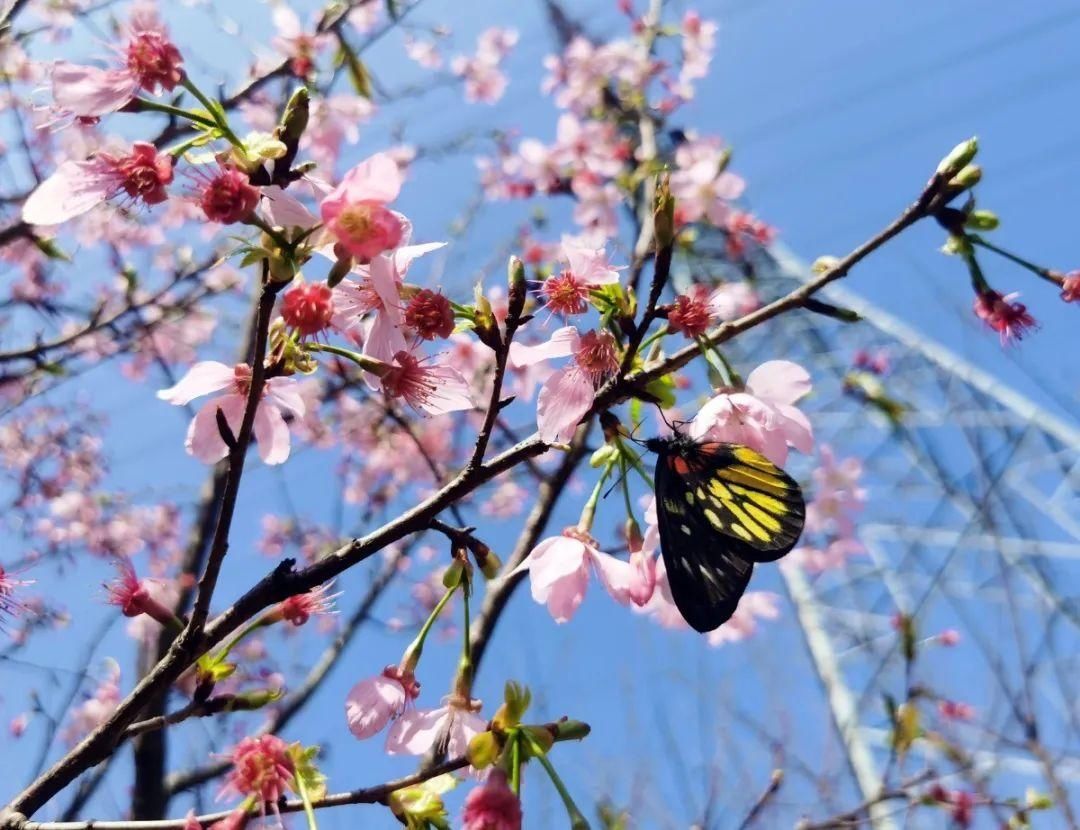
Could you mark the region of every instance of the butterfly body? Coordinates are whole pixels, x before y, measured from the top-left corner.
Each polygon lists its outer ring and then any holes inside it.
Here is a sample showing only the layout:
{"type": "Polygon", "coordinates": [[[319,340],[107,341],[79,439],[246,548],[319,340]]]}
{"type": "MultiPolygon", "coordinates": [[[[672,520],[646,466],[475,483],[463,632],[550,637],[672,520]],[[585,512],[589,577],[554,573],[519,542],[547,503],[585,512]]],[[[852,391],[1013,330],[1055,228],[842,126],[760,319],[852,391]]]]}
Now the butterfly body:
{"type": "Polygon", "coordinates": [[[672,597],[686,621],[699,632],[711,631],[727,621],[734,613],[752,575],[754,563],[773,562],[792,550],[802,533],[806,507],[798,484],[778,466],[748,446],[718,442],[703,442],[679,435],[645,441],[646,448],[658,454],[655,475],[657,515],[663,556],[672,597]]]}

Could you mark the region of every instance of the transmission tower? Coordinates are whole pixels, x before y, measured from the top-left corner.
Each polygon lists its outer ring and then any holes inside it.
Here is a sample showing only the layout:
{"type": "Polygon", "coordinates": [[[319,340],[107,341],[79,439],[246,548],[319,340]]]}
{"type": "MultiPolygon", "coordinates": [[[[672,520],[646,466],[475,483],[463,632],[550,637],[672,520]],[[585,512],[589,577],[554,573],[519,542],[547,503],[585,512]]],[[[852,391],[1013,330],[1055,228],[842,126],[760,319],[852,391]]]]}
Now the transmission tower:
{"type": "MultiPolygon", "coordinates": [[[[869,499],[856,521],[866,555],[850,558],[844,567],[815,574],[798,567],[782,567],[783,579],[857,792],[869,803],[881,796],[883,773],[895,761],[882,690],[903,694],[906,670],[894,622],[896,614],[914,615],[920,637],[929,638],[946,626],[960,630],[961,648],[923,647],[930,662],[929,689],[976,703],[979,725],[963,732],[969,754],[961,786],[1022,795],[1028,786],[1053,795],[1057,804],[1046,827],[1076,827],[1080,771],[1080,737],[1076,688],[1080,679],[1080,428],[1058,418],[900,320],[842,288],[831,286],[818,297],[861,316],[856,325],[809,313],[792,314],[737,339],[730,347],[746,366],[780,356],[813,368],[814,395],[800,404],[814,423],[816,443],[862,460],[869,499]],[[850,382],[854,354],[886,350],[892,364],[878,391],[904,408],[897,420],[850,382]]],[[[811,277],[810,269],[785,250],[776,247],[770,272],[758,282],[763,298],[772,299],[811,277]]],[[[904,825],[896,803],[881,802],[866,809],[870,827],[887,830],[904,825]]],[[[943,771],[951,769],[932,739],[917,740],[911,754],[943,771]]]]}

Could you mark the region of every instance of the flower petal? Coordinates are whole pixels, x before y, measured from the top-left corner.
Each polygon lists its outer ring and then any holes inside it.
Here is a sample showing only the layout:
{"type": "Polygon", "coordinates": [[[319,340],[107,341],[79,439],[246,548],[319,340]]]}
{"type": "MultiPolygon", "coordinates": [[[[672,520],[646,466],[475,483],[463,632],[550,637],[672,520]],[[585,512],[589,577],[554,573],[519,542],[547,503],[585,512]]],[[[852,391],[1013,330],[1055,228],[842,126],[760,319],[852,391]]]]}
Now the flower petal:
{"type": "Polygon", "coordinates": [[[253,430],[259,454],[265,464],[274,465],[282,463],[288,458],[290,451],[290,436],[288,428],[279,410],[273,405],[261,400],[256,409],[253,425],[253,430]]]}
{"type": "Polygon", "coordinates": [[[21,212],[23,221],[31,225],[44,226],[57,225],[85,213],[106,200],[114,188],[114,179],[97,172],[98,166],[91,162],[65,161],[27,197],[21,212]]]}
{"type": "Polygon", "coordinates": [[[774,404],[793,404],[810,392],[812,387],[809,373],[802,367],[790,361],[774,360],[762,364],[753,370],[747,378],[746,387],[750,394],[774,404]]]}
{"type": "Polygon", "coordinates": [[[578,424],[593,402],[595,391],[591,381],[576,365],[570,365],[556,372],[544,382],[538,396],[537,421],[540,438],[547,443],[564,442],[570,439],[578,424]]]}
{"type": "Polygon", "coordinates": [[[447,706],[431,710],[410,710],[403,713],[394,724],[388,734],[385,748],[387,753],[392,755],[401,754],[422,755],[429,750],[437,738],[445,720],[450,715],[447,706]]]}
{"type": "Polygon", "coordinates": [[[508,360],[511,367],[518,368],[529,366],[543,361],[572,355],[578,347],[580,339],[577,329],[573,326],[566,326],[555,331],[547,341],[530,347],[516,341],[511,343],[508,360]]]}
{"type": "Polygon", "coordinates": [[[195,398],[225,389],[235,380],[234,368],[216,361],[202,361],[193,365],[183,377],[172,387],[157,391],[157,398],[175,405],[185,405],[195,398]]]}

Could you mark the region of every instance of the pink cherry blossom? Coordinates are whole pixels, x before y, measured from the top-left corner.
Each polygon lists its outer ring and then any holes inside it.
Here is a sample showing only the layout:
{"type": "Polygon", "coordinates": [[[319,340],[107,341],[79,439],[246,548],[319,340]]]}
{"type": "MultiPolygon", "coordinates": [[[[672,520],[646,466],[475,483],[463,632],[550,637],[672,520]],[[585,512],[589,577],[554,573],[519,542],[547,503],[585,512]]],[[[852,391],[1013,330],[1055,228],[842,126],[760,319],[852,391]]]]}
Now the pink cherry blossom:
{"type": "Polygon", "coordinates": [[[171,611],[155,599],[138,578],[132,564],[129,559],[121,557],[115,561],[119,572],[118,578],[106,585],[109,604],[118,606],[126,617],[137,617],[145,614],[166,626],[175,620],[171,611]]]}
{"type": "Polygon", "coordinates": [[[572,356],[573,361],[547,378],[542,385],[538,400],[537,420],[540,437],[549,443],[569,440],[581,418],[589,409],[595,396],[595,391],[619,366],[613,338],[609,333],[592,331],[580,336],[575,327],[568,326],[556,330],[547,342],[533,346],[527,346],[519,342],[511,343],[508,361],[510,366],[517,368],[527,367],[551,359],[572,356]]]}
{"type": "Polygon", "coordinates": [[[734,174],[723,169],[725,164],[725,150],[718,138],[699,138],[692,136],[678,148],[675,155],[676,169],[671,175],[670,182],[671,191],[676,200],[678,220],[687,224],[704,220],[718,227],[723,227],[731,210],[731,202],[740,197],[745,189],[745,181],[734,174]]]}
{"type": "Polygon", "coordinates": [[[702,20],[697,11],[689,10],[684,15],[681,28],[683,56],[679,80],[684,84],[706,76],[715,46],[715,39],[718,27],[715,22],[702,20]]]}
{"type": "Polygon", "coordinates": [[[760,619],[772,620],[779,616],[778,604],[781,597],[773,593],[758,591],[747,591],[740,599],[735,612],[730,619],[718,628],[708,634],[709,645],[716,646],[741,641],[747,639],[756,633],[760,619]]]}
{"type": "Polygon", "coordinates": [[[955,629],[946,629],[937,634],[937,640],[942,646],[951,647],[958,645],[961,640],[961,633],[955,629]]]}
{"type": "Polygon", "coordinates": [[[465,98],[470,102],[495,103],[503,96],[508,83],[507,77],[500,69],[501,63],[519,38],[516,31],[493,27],[481,33],[477,42],[477,51],[474,57],[459,55],[452,60],[450,66],[452,72],[465,80],[465,98]]]}
{"type": "Polygon", "coordinates": [[[519,830],[522,826],[522,809],[519,797],[508,785],[505,771],[499,768],[493,768],[485,781],[475,787],[466,798],[463,809],[463,830],[519,830]]]}
{"type": "Polygon", "coordinates": [[[33,584],[31,581],[16,579],[13,573],[0,566],[0,631],[4,630],[3,626],[6,618],[18,616],[25,611],[25,605],[20,600],[17,595],[18,590],[27,585],[33,584]]]}
{"type": "Polygon", "coordinates": [[[183,62],[180,54],[159,21],[147,15],[132,19],[127,29],[126,43],[121,49],[124,65],[117,69],[103,69],[60,61],[54,64],[51,75],[53,96],[57,107],[62,111],[84,118],[94,118],[122,109],[140,89],[155,95],[160,90],[171,92],[183,78],[183,62]]]}
{"type": "Polygon", "coordinates": [[[387,736],[386,749],[388,754],[425,755],[445,734],[446,740],[446,750],[449,757],[457,757],[464,755],[470,741],[473,737],[486,729],[486,721],[477,714],[481,707],[480,701],[463,699],[452,695],[442,707],[429,710],[410,710],[403,713],[396,721],[387,736]]]}
{"type": "Polygon", "coordinates": [[[342,593],[330,594],[333,585],[332,581],[306,592],[292,596],[279,603],[277,611],[281,618],[298,627],[306,624],[312,616],[322,616],[337,614],[333,602],[342,593]]]}
{"type": "Polygon", "coordinates": [[[387,666],[380,675],[362,680],[352,687],[346,698],[345,709],[347,724],[353,735],[359,739],[366,739],[381,731],[392,720],[402,715],[408,704],[418,696],[420,687],[412,673],[393,666],[387,666]]]}
{"type": "MultiPolygon", "coordinates": [[[[608,122],[592,120],[581,120],[571,113],[562,114],[557,123],[555,144],[550,148],[550,160],[558,169],[566,168],[571,175],[587,171],[599,176],[613,178],[621,172],[629,155],[625,142],[619,135],[614,124],[608,122]]],[[[528,153],[535,153],[535,147],[531,144],[528,153]]]]}
{"type": "Polygon", "coordinates": [[[428,40],[420,40],[406,34],[404,41],[404,47],[406,55],[420,66],[429,69],[439,69],[442,65],[443,61],[436,44],[428,40]]]}
{"type": "Polygon", "coordinates": [[[610,596],[621,604],[641,604],[648,601],[648,571],[600,551],[592,537],[576,528],[568,528],[560,535],[542,540],[512,573],[529,572],[531,593],[536,602],[546,605],[557,624],[567,622],[574,614],[585,597],[591,565],[610,596]]]}
{"type": "Polygon", "coordinates": [[[977,294],[973,307],[976,316],[992,329],[999,333],[1001,344],[1005,346],[1012,342],[1021,340],[1028,332],[1038,328],[1037,321],[1027,310],[1025,305],[1014,300],[1020,295],[1016,292],[1004,296],[996,291],[988,289],[977,294]]]}
{"type": "MultiPolygon", "coordinates": [[[[215,361],[203,361],[194,365],[176,385],[158,392],[159,398],[175,405],[185,405],[195,398],[220,391],[224,393],[203,405],[190,424],[185,441],[187,452],[205,463],[213,463],[228,455],[228,448],[217,424],[217,411],[221,410],[235,438],[242,423],[251,381],[251,368],[244,363],[231,367],[215,361]]],[[[268,464],[279,464],[287,460],[290,449],[289,431],[283,416],[287,413],[299,418],[305,414],[305,404],[297,389],[297,381],[286,376],[267,379],[255,414],[253,430],[261,459],[268,464]]]]}
{"type": "Polygon", "coordinates": [[[544,280],[540,287],[546,306],[554,313],[564,315],[583,313],[587,310],[591,292],[609,284],[618,284],[620,268],[611,266],[602,247],[595,248],[581,240],[565,236],[562,241],[562,251],[566,267],[544,280]]]}
{"type": "Polygon", "coordinates": [[[410,300],[404,311],[403,320],[404,326],[422,340],[446,339],[454,332],[454,313],[449,300],[442,293],[428,289],[420,289],[410,300]]]}
{"type": "Polygon", "coordinates": [[[209,221],[224,224],[231,224],[243,221],[250,217],[259,203],[259,189],[251,185],[247,174],[231,166],[220,166],[213,172],[200,169],[191,175],[197,184],[194,196],[209,221]]]}
{"type": "Polygon", "coordinates": [[[103,152],[83,162],[66,161],[33,191],[23,204],[22,220],[33,225],[56,225],[87,212],[108,199],[124,194],[132,201],[149,205],[158,204],[167,198],[166,187],[173,179],[172,156],[158,152],[154,146],[146,142],[135,142],[129,154],[119,156],[103,152]]]}
{"type": "Polygon", "coordinates": [[[974,720],[976,713],[974,707],[967,703],[949,700],[940,700],[938,703],[938,711],[940,716],[946,720],[959,721],[970,721],[974,720]]]}
{"type": "Polygon", "coordinates": [[[850,537],[841,537],[830,540],[822,547],[805,545],[795,548],[784,560],[780,567],[800,567],[811,573],[821,573],[825,571],[845,568],[850,558],[866,554],[865,546],[857,539],[850,537]]]}
{"type": "Polygon", "coordinates": [[[332,38],[327,34],[311,34],[305,31],[299,17],[294,10],[285,5],[277,5],[273,8],[272,21],[277,32],[272,42],[275,49],[290,60],[290,68],[293,74],[302,79],[308,77],[314,70],[314,61],[320,51],[332,42],[332,38]]]}
{"type": "Polygon", "coordinates": [[[80,705],[73,709],[68,723],[63,732],[64,739],[72,746],[107,720],[119,704],[121,697],[119,682],[121,674],[119,664],[109,657],[105,662],[106,673],[92,695],[80,705]]]}
{"type": "Polygon", "coordinates": [[[404,236],[404,219],[386,206],[398,197],[402,182],[402,174],[396,162],[387,153],[378,153],[358,164],[345,175],[340,184],[328,193],[320,204],[321,217],[331,235],[347,252],[365,263],[379,254],[397,247],[404,236]]]}
{"type": "Polygon", "coordinates": [[[842,537],[850,537],[854,530],[853,514],[861,510],[866,500],[866,490],[859,485],[862,474],[862,464],[857,458],[851,457],[837,461],[831,447],[823,445],[819,448],[820,466],[813,471],[814,486],[813,497],[806,507],[806,531],[812,533],[828,531],[842,537]]]}
{"type": "Polygon", "coordinates": [[[295,768],[285,741],[273,735],[263,735],[258,737],[246,737],[235,746],[230,755],[232,767],[226,777],[219,796],[236,795],[243,797],[254,795],[261,804],[275,804],[289,790],[295,791],[295,768]]]}
{"type": "Polygon", "coordinates": [[[468,383],[457,369],[447,364],[421,360],[408,351],[403,350],[398,352],[388,370],[381,378],[383,391],[389,398],[401,398],[412,408],[430,415],[439,415],[451,412],[471,409],[475,406],[468,383]]]}
{"type": "Polygon", "coordinates": [[[307,283],[298,279],[281,297],[281,314],[285,324],[304,339],[320,333],[331,325],[335,312],[332,289],[325,283],[307,283]]]}
{"type": "Polygon", "coordinates": [[[1075,270],[1065,274],[1062,281],[1061,286],[1062,290],[1060,295],[1062,300],[1066,302],[1080,302],[1080,270],[1075,270]]]}
{"type": "Polygon", "coordinates": [[[801,367],[789,361],[767,361],[748,375],[744,391],[722,390],[703,406],[690,424],[690,435],[695,438],[745,444],[760,452],[781,467],[786,462],[789,444],[805,454],[813,450],[813,436],[810,421],[793,405],[811,390],[809,374],[801,367]]]}

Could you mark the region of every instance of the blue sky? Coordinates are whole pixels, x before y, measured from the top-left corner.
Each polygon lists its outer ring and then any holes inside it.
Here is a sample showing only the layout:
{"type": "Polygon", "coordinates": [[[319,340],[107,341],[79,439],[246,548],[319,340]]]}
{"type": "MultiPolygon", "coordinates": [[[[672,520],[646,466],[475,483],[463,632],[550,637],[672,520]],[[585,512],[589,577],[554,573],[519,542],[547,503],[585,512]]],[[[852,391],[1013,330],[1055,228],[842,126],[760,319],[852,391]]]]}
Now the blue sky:
{"type": "MultiPolygon", "coordinates": [[[[1026,4],[956,0],[948,4],[789,0],[695,3],[721,25],[714,68],[681,118],[701,132],[724,135],[735,146],[734,168],[748,179],[748,204],[780,230],[782,240],[800,255],[843,254],[888,222],[915,195],[939,158],[960,139],[979,135],[985,175],[978,200],[1003,218],[994,240],[1062,271],[1077,266],[1074,195],[1080,182],[1073,137],[1080,68],[1075,52],[1080,9],[1065,0],[1026,4]]],[[[479,694],[493,709],[505,676],[530,682],[543,718],[568,714],[594,724],[589,741],[560,750],[555,758],[583,807],[604,795],[640,811],[642,827],[682,827],[702,809],[710,775],[730,810],[716,826],[733,826],[767,779],[771,756],[737,712],[803,752],[836,767],[826,713],[790,614],[747,643],[711,650],[689,633],[668,633],[619,609],[594,585],[580,614],[560,628],[522,592],[511,604],[479,681],[479,694]]],[[[971,293],[962,266],[937,252],[944,235],[929,224],[905,235],[858,269],[847,286],[1049,407],[1068,414],[1076,405],[1075,338],[1077,309],[1063,305],[1052,288],[1002,261],[986,271],[1000,291],[1020,290],[1044,328],[1007,352],[970,315],[971,293]]],[[[456,50],[471,51],[476,34],[487,25],[516,26],[523,39],[507,64],[513,80],[505,100],[493,108],[463,105],[456,90],[442,90],[395,104],[363,131],[356,158],[381,148],[400,123],[408,140],[423,145],[503,126],[550,141],[555,111],[539,94],[540,60],[552,47],[538,4],[428,0],[410,22],[451,24],[456,50]]],[[[186,498],[205,470],[180,452],[184,416],[153,400],[150,388],[132,387],[99,370],[88,377],[81,391],[112,413],[111,443],[117,476],[149,497],[186,498]]],[[[353,646],[306,716],[294,722],[287,737],[312,742],[335,741],[325,766],[335,790],[363,785],[411,770],[411,760],[383,758],[378,740],[362,745],[343,735],[342,700],[350,684],[396,660],[407,639],[375,627],[353,646]]],[[[303,452],[281,472],[252,465],[241,504],[234,550],[221,590],[232,595],[269,564],[249,549],[263,512],[281,508],[284,489],[302,509],[325,514],[326,455],[303,452]]],[[[439,239],[476,191],[471,150],[418,164],[400,202],[422,239],[439,239]]],[[[190,47],[189,67],[206,86],[241,67],[232,50],[265,42],[268,26],[263,6],[247,1],[228,5],[228,14],[242,22],[239,34],[219,34],[202,10],[171,10],[177,40],[190,47]]],[[[486,207],[432,277],[448,288],[461,288],[495,261],[531,206],[486,207]]],[[[391,36],[368,54],[371,70],[388,88],[404,88],[419,77],[391,36]]],[[[456,661],[456,648],[448,645],[425,651],[423,705],[436,705],[456,661]]],[[[529,827],[560,826],[560,808],[538,769],[528,774],[529,827]]],[[[47,640],[58,665],[80,649],[105,611],[97,606],[76,628],[47,640]]],[[[622,27],[613,2],[570,3],[575,14],[599,37],[622,27]]],[[[322,827],[395,826],[386,814],[362,808],[325,813],[322,827]]],[[[95,802],[96,815],[115,816],[125,805],[126,760],[95,802]]],[[[173,746],[173,766],[201,761],[204,739],[219,727],[207,721],[190,728],[199,749],[173,746]]],[[[288,646],[299,663],[317,654],[317,638],[305,631],[288,646]]],[[[22,759],[3,756],[0,774],[17,783],[27,775],[22,759]]],[[[815,796],[795,782],[784,793],[784,801],[812,805],[815,796]]],[[[552,527],[573,523],[578,494],[566,499],[552,527]]],[[[510,547],[515,524],[490,529],[495,544],[510,547]]],[[[126,646],[116,626],[100,653],[120,654],[126,646]]],[[[347,598],[362,591],[364,573],[342,579],[347,598]]],[[[5,691],[3,713],[19,711],[22,693],[5,691]]],[[[778,580],[764,569],[754,586],[777,589],[778,580]]],[[[962,657],[936,668],[959,679],[962,657]]],[[[85,596],[84,583],[68,582],[55,590],[85,596]]],[[[216,742],[229,745],[233,726],[224,724],[216,742]]],[[[39,682],[38,674],[19,672],[14,683],[39,682]]],[[[376,609],[383,620],[393,610],[391,601],[376,609]]]]}

